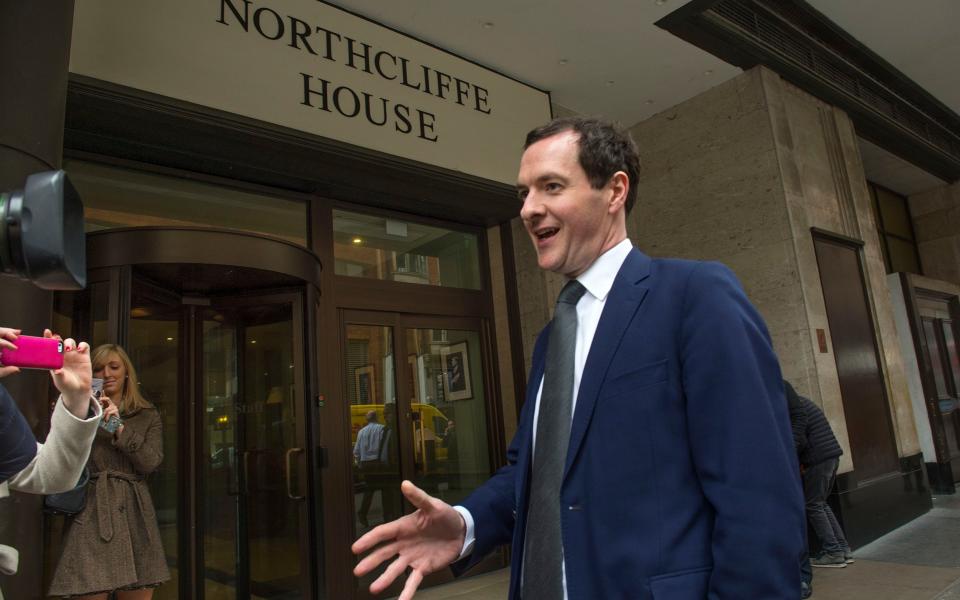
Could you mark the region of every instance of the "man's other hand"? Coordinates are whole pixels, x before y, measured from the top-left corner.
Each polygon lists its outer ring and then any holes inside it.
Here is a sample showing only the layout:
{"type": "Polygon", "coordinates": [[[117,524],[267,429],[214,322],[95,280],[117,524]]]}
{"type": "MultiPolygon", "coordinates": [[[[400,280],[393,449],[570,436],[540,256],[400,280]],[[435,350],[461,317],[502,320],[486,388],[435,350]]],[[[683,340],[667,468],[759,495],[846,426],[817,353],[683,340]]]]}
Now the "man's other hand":
{"type": "Polygon", "coordinates": [[[379,594],[391,585],[396,578],[410,568],[410,573],[398,600],[411,600],[424,577],[449,565],[459,557],[466,533],[466,526],[461,515],[448,504],[429,495],[408,481],[401,483],[401,491],[417,510],[413,513],[377,527],[364,535],[353,544],[352,551],[358,555],[373,549],[354,569],[354,574],[359,577],[368,573],[387,560],[396,557],[386,569],[370,586],[371,593],[379,594]]]}
{"type": "MultiPolygon", "coordinates": [[[[64,349],[64,359],[62,368],[50,371],[54,384],[62,395],[65,407],[79,419],[86,419],[91,405],[92,392],[91,388],[92,370],[88,343],[82,342],[78,345],[72,338],[63,339],[64,349]]],[[[60,339],[60,336],[53,334],[48,328],[44,333],[44,337],[60,339]]]]}

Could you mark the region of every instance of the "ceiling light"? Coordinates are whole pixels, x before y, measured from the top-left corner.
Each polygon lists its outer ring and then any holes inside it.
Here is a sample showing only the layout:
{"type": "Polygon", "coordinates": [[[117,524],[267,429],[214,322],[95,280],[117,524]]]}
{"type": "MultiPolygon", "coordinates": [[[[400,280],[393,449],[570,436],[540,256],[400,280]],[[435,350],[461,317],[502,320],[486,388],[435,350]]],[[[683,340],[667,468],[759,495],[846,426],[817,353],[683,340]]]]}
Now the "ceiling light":
{"type": "Polygon", "coordinates": [[[647,105],[650,105],[654,103],[654,100],[650,99],[649,99],[645,101],[646,106],[647,105]]]}
{"type": "Polygon", "coordinates": [[[713,74],[713,71],[711,70],[705,70],[703,74],[708,76],[713,74]]]}
{"type": "Polygon", "coordinates": [[[567,65],[569,62],[569,60],[564,58],[565,59],[560,59],[559,62],[560,65],[567,65]]]}
{"type": "Polygon", "coordinates": [[[606,86],[613,86],[615,83],[615,81],[613,80],[609,80],[606,82],[606,86]]]}
{"type": "Polygon", "coordinates": [[[174,338],[172,337],[168,337],[167,336],[166,341],[170,342],[168,341],[173,341],[174,338]]]}
{"type": "Polygon", "coordinates": [[[660,6],[661,6],[667,3],[668,0],[655,0],[655,5],[660,6]]]}
{"type": "Polygon", "coordinates": [[[480,26],[484,29],[491,29],[496,25],[492,22],[486,21],[488,22],[482,22],[480,26]]]}
{"type": "Polygon", "coordinates": [[[362,243],[363,242],[362,238],[358,237],[354,237],[356,238],[353,238],[352,243],[357,245],[362,243]]]}

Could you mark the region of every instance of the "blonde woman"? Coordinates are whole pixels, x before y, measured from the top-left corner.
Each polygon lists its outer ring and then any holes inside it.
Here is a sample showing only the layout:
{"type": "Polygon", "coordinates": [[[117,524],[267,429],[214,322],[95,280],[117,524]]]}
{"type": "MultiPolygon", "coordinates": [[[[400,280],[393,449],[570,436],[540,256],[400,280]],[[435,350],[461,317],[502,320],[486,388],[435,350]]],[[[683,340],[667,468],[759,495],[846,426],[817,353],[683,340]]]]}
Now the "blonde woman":
{"type": "Polygon", "coordinates": [[[63,552],[54,573],[49,595],[94,600],[105,600],[115,591],[117,600],[149,600],[157,586],[170,579],[152,501],[145,478],[159,466],[163,459],[161,419],[157,409],[141,396],[136,372],[127,354],[119,345],[100,345],[92,355],[93,375],[104,380],[102,397],[104,422],[118,414],[123,423],[112,433],[100,428],[95,439],[88,464],[91,478],[85,509],[67,522],[63,552]]]}

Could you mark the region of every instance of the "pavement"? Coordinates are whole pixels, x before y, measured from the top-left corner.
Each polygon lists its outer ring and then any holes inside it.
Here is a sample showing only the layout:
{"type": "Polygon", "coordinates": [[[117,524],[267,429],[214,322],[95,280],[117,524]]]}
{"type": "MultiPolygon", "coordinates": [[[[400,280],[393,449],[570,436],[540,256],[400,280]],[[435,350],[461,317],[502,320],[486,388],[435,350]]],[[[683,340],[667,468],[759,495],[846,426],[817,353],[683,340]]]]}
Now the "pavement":
{"type": "MultiPolygon", "coordinates": [[[[960,600],[960,495],[934,497],[932,511],[854,551],[856,562],[844,568],[815,568],[813,586],[815,600],[960,600]]],[[[425,590],[417,594],[416,600],[506,600],[510,573],[504,569],[425,590]]]]}

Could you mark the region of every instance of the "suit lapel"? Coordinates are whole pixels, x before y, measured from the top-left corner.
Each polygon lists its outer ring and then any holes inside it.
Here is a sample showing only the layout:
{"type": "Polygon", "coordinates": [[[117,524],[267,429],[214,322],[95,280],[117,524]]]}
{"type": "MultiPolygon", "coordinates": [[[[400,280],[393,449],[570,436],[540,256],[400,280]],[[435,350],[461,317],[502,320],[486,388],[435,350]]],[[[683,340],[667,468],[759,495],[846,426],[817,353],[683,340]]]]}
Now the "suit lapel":
{"type": "Polygon", "coordinates": [[[649,275],[651,259],[636,249],[632,249],[617,275],[606,302],[592,342],[582,375],[573,419],[564,476],[568,473],[582,443],[596,404],[599,392],[614,354],[623,336],[649,290],[644,281],[649,275]]]}

